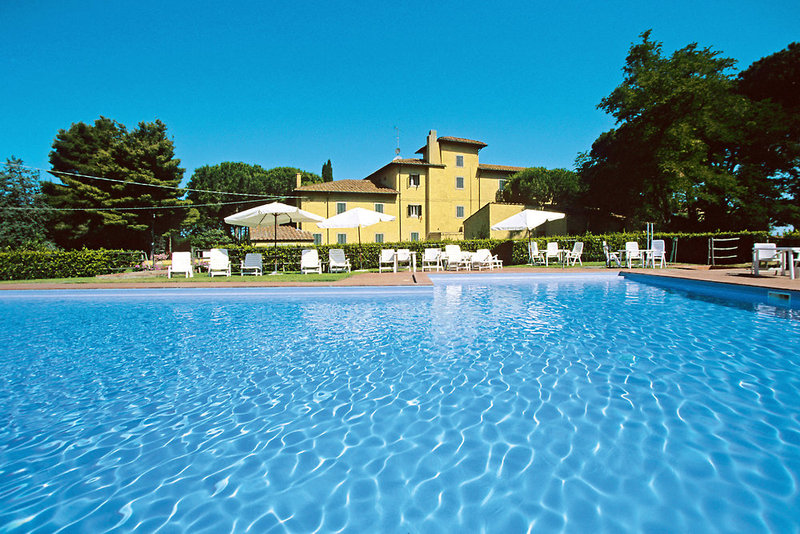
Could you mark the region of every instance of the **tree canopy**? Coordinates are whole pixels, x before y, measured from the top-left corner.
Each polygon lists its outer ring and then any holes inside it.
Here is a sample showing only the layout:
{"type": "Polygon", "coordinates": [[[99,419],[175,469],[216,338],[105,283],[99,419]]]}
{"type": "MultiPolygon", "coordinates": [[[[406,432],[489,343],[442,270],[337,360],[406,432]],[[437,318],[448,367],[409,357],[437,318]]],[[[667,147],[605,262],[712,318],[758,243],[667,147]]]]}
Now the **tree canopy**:
{"type": "Polygon", "coordinates": [[[50,156],[51,173],[61,180],[61,184],[44,182],[42,190],[50,207],[64,209],[53,216],[52,235],[57,244],[65,248],[92,247],[148,249],[153,231],[158,235],[175,226],[183,218],[185,210],[173,209],[188,204],[180,198],[184,192],[178,189],[184,170],[175,156],[173,142],[165,136],[167,128],[161,121],[141,122],[132,132],[116,121],[101,116],[92,126],[81,122],[57,133],[50,156]]]}
{"type": "Polygon", "coordinates": [[[547,169],[543,167],[530,167],[512,175],[500,194],[502,200],[506,202],[514,202],[534,205],[544,209],[567,209],[573,206],[583,192],[583,186],[579,173],[562,168],[556,169],[547,169]]]}
{"type": "Polygon", "coordinates": [[[325,182],[329,182],[333,181],[333,177],[332,164],[329,158],[326,163],[323,164],[321,174],[322,180],[325,182]]]}
{"type": "Polygon", "coordinates": [[[45,226],[47,215],[42,209],[43,205],[39,184],[39,172],[24,169],[22,160],[11,156],[0,171],[0,248],[8,247],[12,248],[44,243],[46,239],[45,226]]]}
{"type": "MultiPolygon", "coordinates": [[[[625,216],[633,225],[650,220],[666,228],[703,230],[764,229],[781,218],[780,212],[786,190],[775,177],[776,167],[765,168],[765,143],[756,140],[766,131],[781,130],[774,108],[755,103],[737,83],[732,71],[735,61],[709,48],[700,48],[695,42],[666,56],[661,43],[651,40],[649,31],[642,34],[642,42],[631,46],[623,71],[623,82],[597,105],[617,119],[617,127],[601,134],[580,163],[580,172],[588,186],[587,200],[590,206],[625,216]]],[[[772,135],[775,150],[784,152],[788,144],[772,135]]],[[[753,77],[763,79],[763,67],[753,77]]],[[[796,160],[783,168],[796,167],[796,160]]],[[[776,70],[787,71],[784,64],[776,70]]]]}
{"type": "Polygon", "coordinates": [[[322,181],[320,176],[292,167],[278,167],[267,170],[258,165],[235,162],[224,162],[219,164],[199,167],[194,172],[186,188],[193,189],[255,195],[261,196],[251,198],[232,194],[189,191],[186,197],[194,204],[200,205],[191,209],[191,222],[188,233],[197,235],[207,233],[211,231],[228,230],[228,226],[223,222],[224,217],[257,205],[289,197],[296,186],[296,174],[301,173],[302,184],[317,183],[322,181]]]}

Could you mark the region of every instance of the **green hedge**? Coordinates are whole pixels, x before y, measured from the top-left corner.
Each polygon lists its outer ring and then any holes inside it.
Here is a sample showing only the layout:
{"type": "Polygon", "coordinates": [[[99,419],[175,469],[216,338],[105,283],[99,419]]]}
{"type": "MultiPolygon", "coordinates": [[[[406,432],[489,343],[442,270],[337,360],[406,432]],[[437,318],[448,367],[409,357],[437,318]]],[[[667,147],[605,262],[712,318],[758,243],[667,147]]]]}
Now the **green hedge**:
{"type": "Polygon", "coordinates": [[[142,258],[142,253],[138,251],[108,250],[101,249],[97,250],[84,249],[69,251],[8,251],[0,252],[0,280],[19,280],[80,277],[88,277],[122,271],[133,267],[139,264],[142,258]]]}
{"type": "MultiPolygon", "coordinates": [[[[426,247],[444,248],[446,244],[459,244],[462,250],[473,251],[486,247],[502,259],[506,265],[525,264],[528,258],[527,239],[516,240],[481,239],[463,241],[409,242],[320,245],[316,246],[323,261],[327,260],[329,248],[342,248],[354,268],[377,269],[380,250],[386,248],[406,248],[417,252],[419,262],[426,247]]],[[[656,233],[653,239],[665,239],[669,257],[674,243],[677,239],[676,263],[707,264],[708,238],[713,237],[740,237],[737,259],[727,263],[743,263],[749,261],[753,243],[771,239],[767,232],[726,232],[697,234],[679,233],[656,233]]],[[[607,242],[611,250],[624,249],[626,241],[637,241],[643,249],[646,243],[644,232],[591,235],[534,237],[541,251],[545,249],[547,242],[557,241],[561,248],[571,248],[575,241],[582,241],[584,245],[582,260],[587,261],[605,261],[602,245],[603,240],[607,242]]],[[[265,270],[269,268],[277,255],[278,262],[288,270],[299,270],[301,250],[312,246],[278,246],[276,253],[274,247],[257,247],[249,245],[227,246],[235,271],[247,252],[256,252],[264,254],[265,270]]]]}

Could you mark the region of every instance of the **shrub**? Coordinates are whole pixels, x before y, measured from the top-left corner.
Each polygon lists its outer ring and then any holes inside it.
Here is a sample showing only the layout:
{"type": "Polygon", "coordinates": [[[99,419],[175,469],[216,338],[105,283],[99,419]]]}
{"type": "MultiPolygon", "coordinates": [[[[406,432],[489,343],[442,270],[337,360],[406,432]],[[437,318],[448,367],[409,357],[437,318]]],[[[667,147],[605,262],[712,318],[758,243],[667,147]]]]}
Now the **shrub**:
{"type": "Polygon", "coordinates": [[[111,250],[100,249],[96,250],[83,249],[70,251],[26,250],[15,250],[0,252],[0,280],[21,280],[55,278],[87,277],[116,272],[131,268],[139,264],[142,258],[142,253],[137,251],[111,250]]]}

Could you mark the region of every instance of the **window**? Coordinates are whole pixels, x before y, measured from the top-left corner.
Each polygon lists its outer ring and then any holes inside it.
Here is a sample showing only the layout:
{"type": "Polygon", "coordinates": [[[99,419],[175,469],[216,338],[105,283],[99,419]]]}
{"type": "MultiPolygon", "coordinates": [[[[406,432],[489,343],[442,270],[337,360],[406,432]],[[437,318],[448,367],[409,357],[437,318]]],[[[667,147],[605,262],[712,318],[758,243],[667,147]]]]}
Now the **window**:
{"type": "Polygon", "coordinates": [[[456,179],[456,186],[455,184],[456,189],[464,189],[464,177],[462,176],[457,176],[456,179]]]}
{"type": "Polygon", "coordinates": [[[499,180],[498,181],[498,190],[501,191],[503,190],[507,181],[508,180],[501,179],[499,180]]]}
{"type": "Polygon", "coordinates": [[[322,234],[320,233],[315,233],[313,234],[314,244],[317,245],[321,245],[322,243],[322,234]]]}
{"type": "Polygon", "coordinates": [[[347,202],[337,202],[336,207],[337,205],[337,214],[340,214],[346,211],[347,210],[346,203],[347,202]]]}
{"type": "Polygon", "coordinates": [[[417,232],[411,232],[410,236],[410,240],[413,242],[414,241],[419,241],[419,233],[417,232]]]}
{"type": "Polygon", "coordinates": [[[374,210],[379,213],[384,213],[384,204],[382,203],[375,203],[374,206],[374,210]]]}
{"type": "Polygon", "coordinates": [[[346,234],[344,233],[338,233],[337,236],[337,243],[340,244],[346,244],[346,234]]]}
{"type": "Polygon", "coordinates": [[[464,218],[464,206],[456,206],[456,217],[459,218],[464,218]]]}
{"type": "Polygon", "coordinates": [[[463,155],[457,155],[456,158],[456,167],[463,167],[464,165],[464,159],[463,155]]]}
{"type": "Polygon", "coordinates": [[[376,233],[375,236],[375,243],[384,243],[384,234],[382,233],[376,233]]]}
{"type": "Polygon", "coordinates": [[[408,216],[411,217],[421,217],[422,213],[422,206],[420,205],[408,205],[408,216]]]}
{"type": "Polygon", "coordinates": [[[411,174],[413,175],[409,175],[409,187],[419,187],[420,185],[420,175],[416,174],[411,174]]]}

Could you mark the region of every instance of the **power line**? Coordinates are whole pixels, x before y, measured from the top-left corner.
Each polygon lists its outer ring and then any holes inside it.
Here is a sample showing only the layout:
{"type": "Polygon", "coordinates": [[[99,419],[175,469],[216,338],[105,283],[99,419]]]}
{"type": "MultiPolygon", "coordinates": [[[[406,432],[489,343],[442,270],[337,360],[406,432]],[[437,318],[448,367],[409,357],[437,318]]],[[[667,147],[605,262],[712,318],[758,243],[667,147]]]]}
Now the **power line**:
{"type": "Polygon", "coordinates": [[[0,211],[5,210],[28,211],[120,211],[143,210],[168,209],[186,209],[196,207],[218,206],[223,205],[246,204],[256,202],[256,199],[250,200],[200,204],[188,204],[173,206],[157,206],[135,207],[120,207],[110,208],[106,207],[94,208],[65,208],[43,207],[0,207],[0,211]]]}
{"type": "Polygon", "coordinates": [[[22,168],[59,175],[60,174],[104,181],[149,187],[175,190],[217,194],[240,196],[257,197],[261,199],[278,198],[295,198],[295,197],[272,195],[264,195],[208,190],[153,184],[115,179],[105,177],[101,177],[64,171],[47,170],[20,164],[11,164],[12,167],[22,168]]]}

